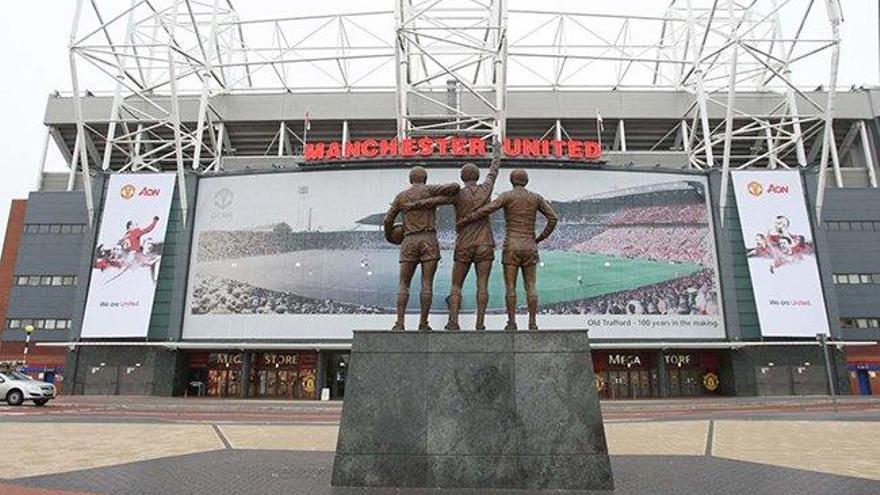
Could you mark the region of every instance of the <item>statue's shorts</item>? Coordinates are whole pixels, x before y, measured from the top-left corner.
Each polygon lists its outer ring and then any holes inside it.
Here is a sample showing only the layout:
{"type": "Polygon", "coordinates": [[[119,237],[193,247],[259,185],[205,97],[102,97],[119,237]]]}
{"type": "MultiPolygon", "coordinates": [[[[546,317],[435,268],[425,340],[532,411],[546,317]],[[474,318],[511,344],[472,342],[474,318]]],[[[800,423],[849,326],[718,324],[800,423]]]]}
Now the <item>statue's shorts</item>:
{"type": "Polygon", "coordinates": [[[456,248],[454,254],[454,262],[471,263],[477,263],[494,260],[494,246],[488,245],[481,245],[462,248],[456,248]]]}
{"type": "Polygon", "coordinates": [[[440,247],[434,232],[422,232],[409,235],[404,238],[400,248],[400,262],[426,262],[440,260],[440,247]]]}
{"type": "Polygon", "coordinates": [[[504,250],[502,253],[502,264],[507,265],[513,265],[521,267],[526,267],[538,264],[539,260],[538,250],[504,250]]]}

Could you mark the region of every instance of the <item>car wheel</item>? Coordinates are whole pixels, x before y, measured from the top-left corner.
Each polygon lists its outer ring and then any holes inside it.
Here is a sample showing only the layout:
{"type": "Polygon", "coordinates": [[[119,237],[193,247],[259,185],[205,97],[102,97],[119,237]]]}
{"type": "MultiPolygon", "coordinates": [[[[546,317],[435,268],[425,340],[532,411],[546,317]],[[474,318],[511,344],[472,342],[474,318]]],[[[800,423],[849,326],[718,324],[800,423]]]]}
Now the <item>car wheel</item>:
{"type": "Polygon", "coordinates": [[[37,399],[33,401],[35,405],[35,406],[40,407],[44,406],[50,401],[47,399],[37,399]]]}
{"type": "Polygon", "coordinates": [[[18,406],[22,404],[24,398],[22,392],[18,390],[12,390],[7,394],[6,399],[7,403],[12,406],[18,406]]]}

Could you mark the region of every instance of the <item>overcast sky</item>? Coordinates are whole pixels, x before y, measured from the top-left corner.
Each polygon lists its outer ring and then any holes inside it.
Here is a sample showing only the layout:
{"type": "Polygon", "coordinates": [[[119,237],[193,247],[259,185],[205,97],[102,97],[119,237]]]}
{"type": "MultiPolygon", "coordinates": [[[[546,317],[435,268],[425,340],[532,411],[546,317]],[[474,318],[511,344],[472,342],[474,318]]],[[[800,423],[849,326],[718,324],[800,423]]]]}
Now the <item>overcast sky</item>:
{"type": "MultiPolygon", "coordinates": [[[[55,90],[70,90],[67,50],[74,0],[29,0],[18,2],[4,2],[4,15],[0,17],[0,63],[4,69],[0,80],[0,165],[3,171],[0,183],[0,232],[4,232],[10,199],[25,197],[35,187],[39,162],[46,131],[43,120],[47,96],[55,90]]],[[[877,85],[880,80],[878,65],[878,0],[841,0],[845,18],[842,43],[840,85],[877,85]]],[[[393,7],[392,0],[325,0],[318,2],[268,0],[234,2],[243,18],[262,18],[285,15],[300,15],[306,13],[381,9],[384,2],[393,7]]],[[[608,2],[628,13],[661,13],[669,0],[628,0],[624,2],[608,2]]],[[[581,0],[541,0],[539,9],[577,11],[588,2],[581,0]]],[[[47,166],[49,170],[66,170],[66,165],[54,145],[50,144],[47,166]]],[[[510,0],[510,8],[537,8],[531,0],[510,0]]],[[[595,0],[588,3],[592,11],[598,11],[602,1],[595,0]]]]}

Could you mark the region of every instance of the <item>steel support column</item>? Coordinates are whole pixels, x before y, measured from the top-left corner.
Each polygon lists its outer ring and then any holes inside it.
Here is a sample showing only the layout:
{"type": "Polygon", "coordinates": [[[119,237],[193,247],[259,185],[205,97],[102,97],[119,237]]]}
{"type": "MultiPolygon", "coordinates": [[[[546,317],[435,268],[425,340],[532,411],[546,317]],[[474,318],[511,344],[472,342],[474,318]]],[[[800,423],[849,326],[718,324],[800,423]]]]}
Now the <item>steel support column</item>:
{"type": "Polygon", "coordinates": [[[824,116],[824,126],[822,150],[820,161],[816,207],[816,216],[817,222],[821,222],[827,183],[827,168],[830,151],[830,147],[836,145],[833,141],[833,129],[834,99],[837,81],[840,49],[840,25],[841,21],[839,7],[837,0],[825,0],[826,6],[835,44],[832,48],[831,70],[827,97],[827,101],[824,116]]]}
{"type": "Polygon", "coordinates": [[[183,156],[183,140],[181,130],[179,103],[177,86],[176,61],[175,51],[172,47],[179,13],[180,0],[173,0],[173,11],[170,26],[168,26],[168,42],[167,47],[168,67],[171,97],[170,106],[170,118],[174,133],[174,151],[177,171],[178,189],[182,216],[181,220],[183,225],[186,225],[188,207],[183,156]]]}

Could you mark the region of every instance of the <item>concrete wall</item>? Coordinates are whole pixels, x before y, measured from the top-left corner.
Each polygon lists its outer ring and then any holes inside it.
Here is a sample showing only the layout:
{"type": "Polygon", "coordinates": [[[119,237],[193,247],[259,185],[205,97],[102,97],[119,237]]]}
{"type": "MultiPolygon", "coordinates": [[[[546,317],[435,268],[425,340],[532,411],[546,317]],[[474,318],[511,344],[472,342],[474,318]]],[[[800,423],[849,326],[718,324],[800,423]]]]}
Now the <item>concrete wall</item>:
{"type": "Polygon", "coordinates": [[[194,176],[188,176],[186,182],[189,207],[187,214],[187,221],[183,222],[183,213],[180,207],[180,194],[175,194],[172,201],[162,260],[158,276],[158,281],[148,333],[148,341],[159,341],[179,340],[182,333],[183,314],[185,303],[188,268],[192,235],[192,223],[194,218],[196,199],[197,181],[194,176]]]}
{"type": "MultiPolygon", "coordinates": [[[[78,286],[13,286],[10,295],[6,318],[43,318],[72,319],[76,313],[75,294],[86,281],[82,276],[81,268],[84,248],[88,245],[88,233],[74,234],[26,233],[21,234],[15,265],[15,274],[26,275],[79,275],[78,286]]],[[[87,218],[83,192],[32,192],[29,196],[24,224],[87,224],[87,218]]],[[[63,341],[67,339],[67,332],[63,330],[35,330],[32,341],[63,341]]],[[[24,330],[9,330],[4,333],[4,340],[24,340],[24,330]]]]}
{"type": "MultiPolygon", "coordinates": [[[[685,114],[693,100],[693,96],[685,92],[629,91],[509,91],[507,97],[507,119],[594,118],[597,107],[602,109],[603,118],[652,119],[664,119],[685,114]]],[[[395,92],[386,92],[285,94],[281,93],[222,95],[211,97],[211,106],[221,114],[226,122],[301,121],[308,110],[316,121],[349,119],[358,120],[383,120],[394,121],[395,117],[395,92]]],[[[858,90],[836,93],[835,114],[837,119],[869,119],[879,114],[871,103],[879,98],[874,90],[858,90]]],[[[73,98],[68,96],[49,96],[43,121],[48,125],[62,125],[75,123],[73,98]]],[[[737,107],[748,113],[767,114],[778,104],[779,96],[775,94],[750,92],[738,92],[737,107]]],[[[109,119],[112,96],[95,96],[82,98],[84,120],[93,123],[103,123],[109,119]]],[[[183,122],[195,122],[200,99],[196,95],[180,97],[180,115],[183,122]]],[[[472,95],[461,93],[461,106],[466,111],[482,111],[482,106],[472,95]]],[[[815,101],[823,101],[828,97],[824,91],[809,91],[805,94],[815,101]]],[[[410,99],[411,109],[424,110],[429,108],[421,98],[410,99]]],[[[723,108],[709,106],[709,117],[715,119],[724,118],[723,108]]],[[[810,103],[797,96],[799,108],[808,108],[810,103]]],[[[156,98],[158,104],[168,106],[168,99],[156,98]]],[[[436,96],[445,101],[445,92],[436,96]]]]}
{"type": "MultiPolygon", "coordinates": [[[[831,273],[880,273],[880,231],[831,231],[826,228],[825,221],[880,221],[880,189],[866,188],[851,188],[843,189],[829,188],[826,193],[822,227],[816,230],[824,283],[828,300],[836,307],[832,320],[836,327],[840,317],[880,317],[880,285],[872,284],[846,285],[833,285],[831,278],[831,273]]],[[[848,340],[880,340],[880,328],[867,329],[840,329],[841,337],[848,340]]],[[[811,202],[815,196],[815,176],[809,179],[811,202]]]]}
{"type": "MultiPolygon", "coordinates": [[[[729,370],[722,369],[722,374],[728,374],[734,378],[734,394],[738,396],[769,395],[824,395],[828,393],[827,378],[822,350],[818,345],[808,346],[773,346],[745,348],[731,351],[729,355],[729,370]]],[[[849,387],[845,356],[842,351],[831,345],[829,349],[829,359],[838,394],[848,394],[849,387]]]]}
{"type": "Polygon", "coordinates": [[[107,347],[81,347],[68,355],[67,369],[75,371],[68,373],[65,384],[68,393],[94,395],[145,395],[172,396],[183,380],[176,374],[185,367],[181,361],[182,353],[159,348],[109,346],[107,347]]]}

